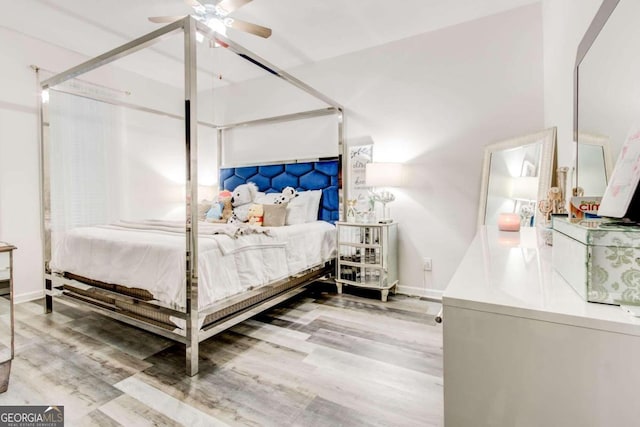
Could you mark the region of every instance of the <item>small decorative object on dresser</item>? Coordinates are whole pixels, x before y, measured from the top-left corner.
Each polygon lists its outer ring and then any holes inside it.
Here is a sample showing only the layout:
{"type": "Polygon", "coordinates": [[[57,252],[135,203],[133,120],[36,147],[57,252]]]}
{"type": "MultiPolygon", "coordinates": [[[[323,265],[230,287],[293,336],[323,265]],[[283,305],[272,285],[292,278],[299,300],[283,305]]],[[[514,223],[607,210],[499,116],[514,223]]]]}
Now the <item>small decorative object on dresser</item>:
{"type": "Polygon", "coordinates": [[[13,326],[14,322],[13,311],[13,280],[12,263],[14,246],[0,242],[0,284],[8,284],[8,292],[4,293],[0,298],[0,317],[8,319],[0,323],[0,393],[5,392],[8,387],[10,372],[14,351],[14,343],[13,326]]]}
{"type": "Polygon", "coordinates": [[[520,228],[520,224],[521,220],[519,215],[515,213],[500,213],[498,219],[498,226],[499,230],[504,231],[508,231],[517,232],[520,228]]]}
{"type": "Polygon", "coordinates": [[[338,293],[342,293],[343,285],[380,290],[382,301],[386,301],[390,290],[395,293],[398,282],[397,237],[397,223],[369,224],[337,222],[338,254],[336,284],[338,293]]]}

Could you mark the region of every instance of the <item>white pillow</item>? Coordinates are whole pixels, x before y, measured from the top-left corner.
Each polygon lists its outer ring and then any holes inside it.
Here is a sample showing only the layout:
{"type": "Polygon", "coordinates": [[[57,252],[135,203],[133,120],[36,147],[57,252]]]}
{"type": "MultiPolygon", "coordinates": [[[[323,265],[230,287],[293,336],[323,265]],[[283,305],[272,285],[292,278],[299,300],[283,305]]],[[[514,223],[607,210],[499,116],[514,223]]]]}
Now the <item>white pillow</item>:
{"type": "Polygon", "coordinates": [[[321,196],[322,196],[322,190],[310,190],[305,193],[310,193],[308,202],[307,221],[305,222],[313,222],[318,220],[318,216],[321,196]]]}
{"type": "Polygon", "coordinates": [[[285,223],[285,225],[290,225],[301,224],[307,222],[308,212],[308,197],[303,194],[307,192],[300,192],[297,197],[295,197],[289,201],[287,208],[287,213],[285,223]]]}
{"type": "Polygon", "coordinates": [[[322,190],[310,190],[308,191],[303,191],[298,193],[298,196],[290,200],[287,209],[287,216],[285,224],[291,225],[317,221],[320,201],[322,194],[322,190]]]}
{"type": "Polygon", "coordinates": [[[254,203],[261,204],[275,204],[276,199],[280,196],[281,196],[282,193],[269,193],[267,194],[263,193],[259,193],[255,200],[254,199],[254,203]]]}

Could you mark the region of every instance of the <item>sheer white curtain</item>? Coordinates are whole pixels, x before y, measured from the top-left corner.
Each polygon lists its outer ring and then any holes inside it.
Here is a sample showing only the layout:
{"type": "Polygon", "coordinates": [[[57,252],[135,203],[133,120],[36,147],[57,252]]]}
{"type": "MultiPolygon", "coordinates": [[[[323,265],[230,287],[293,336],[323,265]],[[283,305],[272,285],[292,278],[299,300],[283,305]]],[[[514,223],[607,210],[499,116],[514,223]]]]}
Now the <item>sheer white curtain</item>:
{"type": "MultiPolygon", "coordinates": [[[[109,223],[117,218],[118,204],[116,195],[118,170],[117,155],[120,148],[123,135],[122,114],[121,107],[79,96],[51,90],[49,96],[49,122],[51,197],[51,222],[53,231],[61,231],[80,226],[109,223]]],[[[85,88],[85,92],[92,90],[85,88]]]]}

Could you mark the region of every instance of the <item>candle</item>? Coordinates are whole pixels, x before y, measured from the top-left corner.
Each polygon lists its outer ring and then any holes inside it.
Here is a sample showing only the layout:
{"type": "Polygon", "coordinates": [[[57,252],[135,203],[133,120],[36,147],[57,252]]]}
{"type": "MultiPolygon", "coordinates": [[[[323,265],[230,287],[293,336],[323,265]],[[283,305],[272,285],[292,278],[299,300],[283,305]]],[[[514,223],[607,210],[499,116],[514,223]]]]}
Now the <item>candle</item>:
{"type": "Polygon", "coordinates": [[[520,227],[520,215],[513,213],[500,213],[498,219],[498,226],[499,230],[504,231],[519,231],[520,227]]]}

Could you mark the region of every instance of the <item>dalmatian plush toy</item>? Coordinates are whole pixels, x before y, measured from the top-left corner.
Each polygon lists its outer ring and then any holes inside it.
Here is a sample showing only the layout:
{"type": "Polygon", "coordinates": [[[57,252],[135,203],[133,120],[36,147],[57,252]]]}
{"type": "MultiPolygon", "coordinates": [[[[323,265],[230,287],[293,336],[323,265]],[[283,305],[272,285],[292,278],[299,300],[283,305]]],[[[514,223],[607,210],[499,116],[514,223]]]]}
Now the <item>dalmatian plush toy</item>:
{"type": "Polygon", "coordinates": [[[275,200],[275,204],[282,204],[287,203],[293,199],[294,198],[298,196],[298,194],[296,190],[292,187],[286,187],[282,190],[282,194],[275,200]]]}

